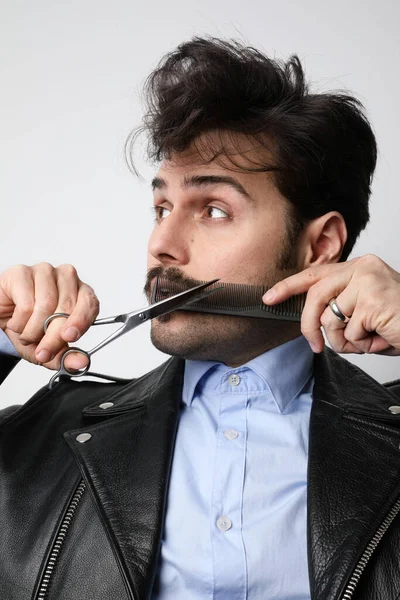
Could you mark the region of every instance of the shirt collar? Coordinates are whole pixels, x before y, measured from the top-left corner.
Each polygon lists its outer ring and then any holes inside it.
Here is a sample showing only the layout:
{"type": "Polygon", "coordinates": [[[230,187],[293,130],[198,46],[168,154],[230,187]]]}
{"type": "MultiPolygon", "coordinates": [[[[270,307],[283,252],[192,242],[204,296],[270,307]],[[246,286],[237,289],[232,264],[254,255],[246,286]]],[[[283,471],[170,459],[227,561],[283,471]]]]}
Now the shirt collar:
{"type": "Polygon", "coordinates": [[[250,369],[261,377],[270,391],[279,411],[282,413],[290,402],[299,394],[313,372],[313,365],[314,355],[305,336],[301,335],[296,338],[278,346],[258,356],[247,363],[235,369],[216,361],[199,361],[185,360],[185,367],[182,401],[190,407],[198,384],[207,375],[220,366],[224,367],[224,374],[237,372],[246,368],[250,369]]]}

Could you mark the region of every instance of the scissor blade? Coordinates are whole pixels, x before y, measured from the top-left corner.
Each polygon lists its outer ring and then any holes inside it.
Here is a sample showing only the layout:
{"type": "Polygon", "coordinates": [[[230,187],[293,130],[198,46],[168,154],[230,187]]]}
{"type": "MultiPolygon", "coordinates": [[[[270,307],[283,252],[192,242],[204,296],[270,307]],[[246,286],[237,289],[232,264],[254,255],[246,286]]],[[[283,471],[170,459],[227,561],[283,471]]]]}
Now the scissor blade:
{"type": "MultiPolygon", "coordinates": [[[[220,280],[217,278],[189,289],[153,304],[146,308],[146,314],[148,311],[148,318],[152,319],[169,313],[181,307],[199,297],[203,296],[203,290],[220,280]]],[[[221,288],[217,288],[214,290],[209,290],[208,293],[211,294],[221,288]]]]}
{"type": "MultiPolygon", "coordinates": [[[[123,323],[120,328],[92,349],[88,354],[90,356],[114,340],[148,320],[171,312],[183,306],[194,299],[204,295],[204,290],[219,280],[218,278],[184,291],[133,313],[127,313],[104,319],[97,320],[94,324],[123,323]]],[[[209,290],[208,293],[212,293],[220,288],[213,290],[209,290]]]]}

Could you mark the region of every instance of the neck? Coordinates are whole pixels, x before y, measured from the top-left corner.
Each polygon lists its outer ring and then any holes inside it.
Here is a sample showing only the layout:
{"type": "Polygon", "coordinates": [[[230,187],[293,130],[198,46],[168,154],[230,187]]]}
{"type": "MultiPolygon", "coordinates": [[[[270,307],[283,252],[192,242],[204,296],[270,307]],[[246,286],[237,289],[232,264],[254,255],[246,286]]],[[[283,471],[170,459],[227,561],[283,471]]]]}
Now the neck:
{"type": "Polygon", "coordinates": [[[220,360],[217,358],[213,359],[225,364],[230,367],[235,368],[239,367],[260,355],[301,335],[300,325],[297,323],[286,323],[282,329],[282,322],[276,324],[276,327],[270,327],[267,337],[263,335],[261,339],[253,339],[245,338],[240,348],[235,348],[236,352],[230,352],[229,355],[220,360]]]}

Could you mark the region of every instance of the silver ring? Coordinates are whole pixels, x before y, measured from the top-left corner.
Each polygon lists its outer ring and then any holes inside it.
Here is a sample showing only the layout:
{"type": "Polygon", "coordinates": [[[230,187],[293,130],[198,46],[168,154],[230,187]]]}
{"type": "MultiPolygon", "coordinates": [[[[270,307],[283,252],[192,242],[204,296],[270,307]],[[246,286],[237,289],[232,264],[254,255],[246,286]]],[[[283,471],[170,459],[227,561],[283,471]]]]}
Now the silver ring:
{"type": "Polygon", "coordinates": [[[329,305],[332,311],[338,319],[345,323],[348,323],[351,317],[344,315],[338,306],[336,302],[336,298],[332,298],[329,302],[329,305]]]}
{"type": "Polygon", "coordinates": [[[48,327],[51,321],[56,318],[60,317],[64,317],[68,318],[70,315],[66,313],[55,313],[47,318],[44,323],[44,333],[46,334],[48,327]]]}

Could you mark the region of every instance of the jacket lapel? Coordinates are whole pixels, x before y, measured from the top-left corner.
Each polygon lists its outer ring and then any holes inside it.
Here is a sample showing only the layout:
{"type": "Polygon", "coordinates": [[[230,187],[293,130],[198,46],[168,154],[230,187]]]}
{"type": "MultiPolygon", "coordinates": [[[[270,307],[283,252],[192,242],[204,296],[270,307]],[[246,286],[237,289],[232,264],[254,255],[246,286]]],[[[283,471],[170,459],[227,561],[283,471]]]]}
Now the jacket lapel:
{"type": "Polygon", "coordinates": [[[70,431],[64,436],[75,456],[117,556],[120,567],[132,599],[143,600],[148,598],[154,581],[162,533],[168,483],[176,432],[183,379],[183,360],[172,359],[159,368],[121,390],[105,400],[113,402],[114,406],[105,410],[94,404],[84,411],[86,426],[76,431],[70,431]],[[90,433],[92,437],[87,443],[79,443],[75,437],[84,432],[90,433]]]}
{"type": "Polygon", "coordinates": [[[336,600],[341,598],[347,582],[366,546],[376,532],[400,493],[400,417],[389,412],[389,407],[399,403],[398,399],[387,389],[354,365],[325,347],[324,352],[315,356],[313,402],[310,420],[310,432],[308,474],[308,551],[311,593],[312,600],[336,600]]]}

